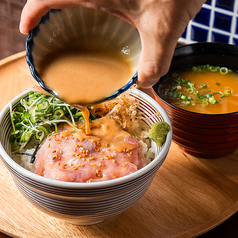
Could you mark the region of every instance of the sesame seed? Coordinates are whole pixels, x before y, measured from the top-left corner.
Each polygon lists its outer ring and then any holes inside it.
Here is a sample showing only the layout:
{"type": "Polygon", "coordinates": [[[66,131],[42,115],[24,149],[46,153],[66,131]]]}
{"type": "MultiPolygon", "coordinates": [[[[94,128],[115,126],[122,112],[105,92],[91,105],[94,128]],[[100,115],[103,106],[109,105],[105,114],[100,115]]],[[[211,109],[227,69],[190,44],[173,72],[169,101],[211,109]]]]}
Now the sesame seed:
{"type": "Polygon", "coordinates": [[[56,151],[57,150],[53,150],[52,153],[55,153],[56,151]]]}
{"type": "Polygon", "coordinates": [[[124,154],[123,156],[122,154],[121,157],[125,158],[124,154]]]}
{"type": "Polygon", "coordinates": [[[65,140],[69,139],[67,138],[69,137],[65,137],[65,140]]]}
{"type": "Polygon", "coordinates": [[[107,150],[103,149],[102,152],[105,152],[107,150]]]}
{"type": "Polygon", "coordinates": [[[73,153],[71,153],[71,156],[75,156],[75,154],[73,153]]]}
{"type": "Polygon", "coordinates": [[[58,165],[60,165],[60,162],[55,163],[58,165]]]}
{"type": "Polygon", "coordinates": [[[130,157],[132,155],[129,153],[126,154],[130,157]]]}
{"type": "Polygon", "coordinates": [[[91,164],[91,166],[95,166],[95,164],[91,164]]]}
{"type": "Polygon", "coordinates": [[[97,169],[96,172],[96,173],[100,173],[101,171],[97,169]]]}
{"type": "Polygon", "coordinates": [[[65,166],[61,166],[62,169],[65,169],[65,166]]]}
{"type": "Polygon", "coordinates": [[[50,137],[47,138],[50,142],[51,138],[50,137]]]}
{"type": "Polygon", "coordinates": [[[48,149],[50,146],[50,142],[48,145],[48,149]]]}
{"type": "Polygon", "coordinates": [[[125,167],[127,166],[123,163],[122,166],[125,167]]]}
{"type": "Polygon", "coordinates": [[[53,138],[56,138],[56,135],[52,135],[53,138]]]}
{"type": "Polygon", "coordinates": [[[116,160],[114,159],[111,161],[114,163],[116,163],[116,160]]]}

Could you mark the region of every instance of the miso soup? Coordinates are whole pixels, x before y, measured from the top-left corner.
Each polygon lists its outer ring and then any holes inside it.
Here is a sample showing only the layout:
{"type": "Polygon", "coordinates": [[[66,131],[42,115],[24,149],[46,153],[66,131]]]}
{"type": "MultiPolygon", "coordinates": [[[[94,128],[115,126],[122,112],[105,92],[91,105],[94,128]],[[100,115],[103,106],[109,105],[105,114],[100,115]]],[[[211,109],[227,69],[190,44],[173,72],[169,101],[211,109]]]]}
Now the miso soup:
{"type": "Polygon", "coordinates": [[[203,65],[199,66],[194,66],[194,67],[185,69],[182,71],[171,74],[166,80],[165,85],[159,89],[159,95],[165,100],[173,105],[186,110],[199,113],[212,114],[221,114],[234,112],[238,111],[238,73],[224,67],[218,67],[207,65],[203,65]]]}

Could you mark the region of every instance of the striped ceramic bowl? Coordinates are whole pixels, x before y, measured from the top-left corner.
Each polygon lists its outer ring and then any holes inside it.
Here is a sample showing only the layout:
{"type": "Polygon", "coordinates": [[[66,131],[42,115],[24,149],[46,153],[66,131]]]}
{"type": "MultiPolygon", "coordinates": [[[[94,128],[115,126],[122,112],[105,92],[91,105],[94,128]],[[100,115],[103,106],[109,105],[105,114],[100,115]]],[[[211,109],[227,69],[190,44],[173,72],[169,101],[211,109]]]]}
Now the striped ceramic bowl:
{"type": "MultiPolygon", "coordinates": [[[[13,109],[19,104],[20,99],[27,96],[28,90],[15,98],[5,106],[0,115],[0,151],[2,159],[5,165],[9,170],[16,185],[22,194],[26,197],[29,202],[42,211],[56,218],[61,219],[70,223],[80,225],[84,225],[97,223],[123,212],[134,204],[144,195],[151,183],[157,170],[161,167],[166,157],[170,147],[172,139],[172,130],[169,131],[167,138],[162,147],[157,148],[155,143],[151,143],[155,150],[155,158],[147,165],[141,169],[127,176],[107,181],[91,183],[81,183],[65,182],[49,179],[35,174],[25,169],[12,159],[10,144],[9,139],[12,128],[10,117],[10,104],[13,109]]],[[[158,121],[165,121],[171,125],[168,116],[160,105],[152,98],[139,90],[135,89],[129,93],[140,101],[140,109],[143,113],[143,117],[147,120],[150,125],[158,121]]]]}
{"type": "Polygon", "coordinates": [[[113,95],[108,96],[105,100],[109,100],[117,96],[129,88],[134,84],[137,78],[137,67],[141,49],[141,43],[139,34],[137,29],[127,22],[115,16],[97,9],[92,9],[79,6],[60,10],[51,9],[44,17],[43,15],[41,22],[32,30],[30,32],[26,41],[26,58],[31,72],[33,76],[38,83],[44,90],[57,97],[56,93],[44,84],[44,80],[39,73],[40,62],[45,59],[51,54],[67,50],[86,51],[84,50],[96,51],[100,50],[118,54],[123,54],[130,62],[132,66],[132,73],[128,79],[128,83],[114,92],[113,95]]]}

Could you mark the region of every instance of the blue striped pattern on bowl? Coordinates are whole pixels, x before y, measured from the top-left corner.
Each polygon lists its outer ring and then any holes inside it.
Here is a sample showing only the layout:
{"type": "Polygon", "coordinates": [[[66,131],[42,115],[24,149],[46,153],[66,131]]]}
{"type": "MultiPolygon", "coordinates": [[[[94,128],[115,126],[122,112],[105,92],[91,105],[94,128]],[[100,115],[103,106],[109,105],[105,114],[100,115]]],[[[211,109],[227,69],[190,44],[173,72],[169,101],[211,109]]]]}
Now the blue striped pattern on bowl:
{"type": "MultiPolygon", "coordinates": [[[[159,148],[153,143],[156,153],[153,161],[138,171],[127,176],[107,181],[91,183],[81,183],[65,182],[49,179],[35,174],[25,169],[18,164],[11,158],[11,154],[9,138],[12,128],[10,118],[10,103],[8,103],[1,112],[0,117],[0,152],[4,163],[12,175],[14,181],[19,190],[27,199],[31,203],[37,208],[47,214],[70,223],[80,225],[85,225],[97,223],[123,212],[138,201],[146,192],[152,181],[156,172],[162,165],[166,157],[170,147],[172,139],[172,129],[171,129],[163,146],[159,148]]],[[[171,125],[169,118],[161,106],[152,98],[139,90],[135,89],[129,93],[140,101],[140,109],[143,113],[143,116],[150,125],[158,121],[165,121],[171,125]]],[[[20,99],[27,96],[28,90],[13,99],[11,103],[13,108],[19,103],[20,99]]]]}

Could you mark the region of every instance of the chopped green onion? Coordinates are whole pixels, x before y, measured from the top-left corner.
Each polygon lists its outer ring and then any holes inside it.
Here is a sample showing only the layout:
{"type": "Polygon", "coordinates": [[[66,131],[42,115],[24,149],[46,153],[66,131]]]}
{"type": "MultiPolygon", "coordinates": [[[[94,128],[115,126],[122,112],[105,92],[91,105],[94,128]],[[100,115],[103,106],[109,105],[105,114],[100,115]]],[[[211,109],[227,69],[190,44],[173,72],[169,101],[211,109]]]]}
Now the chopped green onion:
{"type": "MultiPolygon", "coordinates": [[[[36,92],[30,91],[27,98],[22,98],[19,103],[13,111],[11,103],[10,106],[10,111],[12,127],[13,129],[10,135],[10,140],[13,144],[14,151],[21,150],[30,142],[33,137],[40,143],[44,140],[44,138],[54,130],[57,132],[59,123],[67,123],[73,127],[78,130],[75,121],[82,121],[82,112],[78,109],[72,107],[62,101],[55,98],[51,96],[36,92]]],[[[96,119],[90,112],[90,120],[96,119]]]]}
{"type": "Polygon", "coordinates": [[[214,97],[215,96],[210,96],[212,97],[209,97],[208,101],[210,102],[208,103],[215,104],[216,102],[216,101],[214,97]]]}
{"type": "Polygon", "coordinates": [[[207,85],[205,84],[203,84],[199,87],[202,89],[208,88],[207,87],[207,85]]]}
{"type": "Polygon", "coordinates": [[[36,104],[38,109],[41,110],[47,110],[49,107],[49,101],[47,100],[42,100],[40,101],[36,104]]]}
{"type": "MultiPolygon", "coordinates": [[[[170,92],[166,95],[170,98],[179,99],[177,100],[182,100],[185,105],[189,105],[202,104],[204,105],[220,103],[221,101],[222,100],[216,101],[216,100],[214,96],[216,94],[221,94],[220,98],[223,98],[227,96],[231,96],[232,92],[228,90],[227,89],[224,93],[219,91],[217,92],[212,92],[211,90],[203,91],[201,93],[201,89],[205,89],[208,87],[206,84],[202,84],[199,88],[196,88],[194,84],[188,80],[187,79],[183,79],[178,76],[178,74],[173,74],[172,77],[173,81],[170,92]],[[185,91],[191,95],[191,94],[195,96],[197,98],[193,99],[192,97],[188,96],[181,91],[181,89],[185,91]]],[[[193,72],[201,72],[201,73],[208,70],[211,71],[217,71],[223,74],[226,74],[232,72],[232,70],[225,68],[227,67],[212,66],[208,64],[207,65],[203,65],[195,66],[192,67],[193,72]]],[[[220,86],[220,85],[219,81],[214,85],[220,86]]]]}
{"type": "Polygon", "coordinates": [[[225,92],[224,90],[224,95],[227,96],[231,96],[232,95],[232,91],[228,90],[226,90],[225,92]]]}
{"type": "Polygon", "coordinates": [[[55,115],[60,118],[64,116],[64,111],[61,109],[59,109],[55,111],[54,114],[55,115]]]}
{"type": "Polygon", "coordinates": [[[220,69],[220,73],[223,74],[227,74],[228,73],[228,69],[225,67],[221,67],[220,69]]]}

